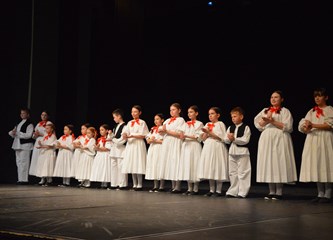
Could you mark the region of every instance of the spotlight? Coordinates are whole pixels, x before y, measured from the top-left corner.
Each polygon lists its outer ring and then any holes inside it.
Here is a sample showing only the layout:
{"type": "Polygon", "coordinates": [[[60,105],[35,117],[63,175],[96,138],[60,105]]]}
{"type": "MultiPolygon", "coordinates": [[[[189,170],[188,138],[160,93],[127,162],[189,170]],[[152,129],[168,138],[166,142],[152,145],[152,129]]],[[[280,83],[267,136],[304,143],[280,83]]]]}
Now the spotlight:
{"type": "Polygon", "coordinates": [[[208,3],[208,6],[213,6],[213,1],[208,1],[207,5],[208,3]]]}

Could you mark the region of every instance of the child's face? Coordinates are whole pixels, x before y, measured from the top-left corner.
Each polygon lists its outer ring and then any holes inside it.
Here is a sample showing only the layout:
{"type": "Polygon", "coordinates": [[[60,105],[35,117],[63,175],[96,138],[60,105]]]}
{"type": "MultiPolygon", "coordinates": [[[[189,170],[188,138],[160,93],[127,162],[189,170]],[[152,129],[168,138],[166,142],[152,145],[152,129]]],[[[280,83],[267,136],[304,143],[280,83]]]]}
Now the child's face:
{"type": "Polygon", "coordinates": [[[90,140],[91,137],[92,139],[94,135],[92,131],[91,130],[87,130],[86,132],[87,136],[90,140]]]}
{"type": "Polygon", "coordinates": [[[208,113],[209,116],[209,120],[212,122],[217,122],[220,116],[220,114],[219,114],[212,109],[210,109],[208,113]]]}
{"type": "Polygon", "coordinates": [[[28,112],[23,110],[21,110],[20,115],[21,119],[27,119],[29,116],[28,112]]]}
{"type": "Polygon", "coordinates": [[[121,120],[121,115],[113,114],[113,118],[114,122],[119,123],[121,120]]]}
{"type": "Polygon", "coordinates": [[[196,118],[198,114],[199,113],[193,110],[194,109],[189,108],[188,111],[188,115],[189,119],[193,120],[196,119],[196,118]]]}
{"type": "Polygon", "coordinates": [[[53,132],[53,128],[51,126],[47,125],[45,127],[45,131],[48,135],[49,134],[53,132]]]}
{"type": "Polygon", "coordinates": [[[281,98],[281,95],[275,92],[271,95],[270,101],[272,106],[276,107],[280,107],[283,101],[283,98],[281,98]]]}
{"type": "Polygon", "coordinates": [[[47,121],[48,119],[48,114],[46,112],[42,112],[41,115],[41,120],[43,121],[47,121]]]}
{"type": "Polygon", "coordinates": [[[64,126],[64,130],[63,131],[65,135],[70,135],[71,134],[71,130],[66,126],[64,126]]]}
{"type": "Polygon", "coordinates": [[[179,117],[180,115],[181,110],[175,107],[176,106],[171,106],[170,109],[170,115],[173,117],[179,117]]]}
{"type": "Polygon", "coordinates": [[[134,119],[138,119],[139,118],[141,113],[138,109],[134,108],[132,108],[131,113],[131,114],[133,118],[134,119]]]}
{"type": "Polygon", "coordinates": [[[104,127],[100,127],[99,131],[101,136],[106,136],[107,135],[107,131],[104,127]]]}
{"type": "Polygon", "coordinates": [[[318,95],[314,97],[315,103],[319,106],[325,106],[326,104],[326,102],[328,98],[327,96],[322,96],[318,95]]]}
{"type": "Polygon", "coordinates": [[[163,122],[163,119],[159,118],[161,117],[157,115],[154,117],[154,124],[157,126],[161,126],[163,122]]]}
{"type": "Polygon", "coordinates": [[[86,135],[87,133],[87,127],[83,125],[82,127],[81,125],[81,133],[82,135],[86,135]]]}
{"type": "Polygon", "coordinates": [[[241,123],[243,119],[243,115],[241,113],[237,112],[232,112],[231,115],[231,119],[233,123],[237,125],[241,123]]]}

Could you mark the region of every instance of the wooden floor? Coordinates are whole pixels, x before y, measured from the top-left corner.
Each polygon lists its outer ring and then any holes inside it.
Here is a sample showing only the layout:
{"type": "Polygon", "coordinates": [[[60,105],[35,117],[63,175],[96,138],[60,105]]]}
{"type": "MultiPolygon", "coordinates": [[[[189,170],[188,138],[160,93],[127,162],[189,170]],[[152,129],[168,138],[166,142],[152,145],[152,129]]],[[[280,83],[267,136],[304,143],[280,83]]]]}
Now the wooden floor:
{"type": "MultiPolygon", "coordinates": [[[[184,240],[191,239],[261,239],[310,239],[331,240],[333,235],[333,203],[314,204],[309,202],[316,194],[316,188],[294,185],[287,185],[284,189],[286,200],[264,200],[263,196],[268,192],[266,184],[253,186],[247,199],[233,199],[222,197],[203,197],[208,188],[207,184],[201,184],[201,191],[199,196],[189,196],[165,192],[161,193],[151,193],[146,190],[141,192],[108,190],[91,188],[86,190],[75,187],[44,187],[36,185],[26,185],[2,184],[0,188],[0,239],[149,239],[161,239],[166,240],[180,239],[184,240]]],[[[224,184],[223,190],[227,190],[228,184],[224,184]]]]}

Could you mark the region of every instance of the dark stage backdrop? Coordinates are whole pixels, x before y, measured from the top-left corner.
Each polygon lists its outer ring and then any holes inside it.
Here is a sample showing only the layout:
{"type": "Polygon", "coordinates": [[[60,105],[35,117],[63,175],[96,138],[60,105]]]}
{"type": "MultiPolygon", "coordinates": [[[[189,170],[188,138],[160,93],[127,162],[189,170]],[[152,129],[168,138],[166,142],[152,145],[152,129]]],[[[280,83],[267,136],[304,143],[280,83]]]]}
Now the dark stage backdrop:
{"type": "Polygon", "coordinates": [[[235,106],[241,106],[246,110],[245,122],[250,125],[252,132],[250,147],[253,171],[252,180],[255,184],[257,142],[260,134],[253,124],[253,118],[263,108],[268,106],[271,92],[280,88],[285,94],[285,104],[292,112],[294,119],[294,130],[292,134],[298,171],[300,166],[301,152],[305,136],[297,131],[298,122],[314,104],[312,93],[316,86],[326,87],[332,94],[333,54],[332,39],[333,15],[327,1],[295,1],[215,0],[211,6],[204,0],[23,0],[10,0],[3,3],[1,24],[2,28],[1,80],[10,87],[2,87],[1,99],[4,123],[1,133],[1,159],[0,182],[16,182],[16,170],[14,152],[10,149],[12,141],[8,133],[18,119],[20,106],[28,105],[29,82],[31,73],[31,95],[30,106],[34,122],[38,122],[41,111],[45,109],[51,112],[52,121],[56,124],[58,138],[62,133],[63,124],[74,123],[78,135],[81,123],[90,122],[96,127],[104,123],[114,125],[111,114],[115,108],[123,108],[126,113],[126,121],[130,120],[131,105],[138,104],[143,107],[142,118],[152,127],[154,113],[163,112],[168,118],[170,103],[179,102],[183,108],[183,115],[187,120],[187,108],[194,104],[199,105],[201,121],[208,122],[207,112],[210,106],[219,106],[222,110],[222,120],[228,127],[231,123],[229,111],[235,106]],[[31,52],[34,60],[30,62],[31,52]]]}

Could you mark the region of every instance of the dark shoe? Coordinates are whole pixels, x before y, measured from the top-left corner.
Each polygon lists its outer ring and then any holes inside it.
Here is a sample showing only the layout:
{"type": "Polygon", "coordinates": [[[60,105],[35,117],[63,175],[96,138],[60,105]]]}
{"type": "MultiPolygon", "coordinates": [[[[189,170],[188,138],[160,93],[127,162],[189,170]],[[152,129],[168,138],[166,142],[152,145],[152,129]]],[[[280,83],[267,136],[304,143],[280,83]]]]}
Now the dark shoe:
{"type": "Polygon", "coordinates": [[[200,193],[193,191],[188,194],[188,195],[192,196],[193,195],[198,195],[200,193]]]}
{"type": "Polygon", "coordinates": [[[191,193],[191,191],[187,191],[183,193],[181,194],[183,195],[190,195],[191,193]]]}
{"type": "Polygon", "coordinates": [[[318,203],[321,199],[321,197],[317,197],[313,199],[309,202],[314,203],[318,203]]]}
{"type": "Polygon", "coordinates": [[[282,200],[283,198],[283,196],[281,195],[273,195],[272,198],[272,200],[282,200]]]}
{"type": "Polygon", "coordinates": [[[331,201],[331,199],[329,198],[324,197],[322,198],[317,202],[322,203],[330,203],[331,201]]]}
{"type": "Polygon", "coordinates": [[[270,194],[269,194],[263,198],[266,200],[272,200],[272,198],[276,195],[270,194]]]}
{"type": "Polygon", "coordinates": [[[222,197],[222,193],[216,193],[218,192],[215,193],[211,196],[216,197],[222,197]]]}
{"type": "Polygon", "coordinates": [[[229,195],[231,194],[226,194],[225,197],[228,198],[237,198],[237,196],[229,195]]]}
{"type": "Polygon", "coordinates": [[[210,197],[215,193],[211,192],[206,193],[204,196],[209,197],[210,197]]]}
{"type": "Polygon", "coordinates": [[[182,191],[178,190],[175,189],[170,192],[173,194],[180,194],[181,192],[182,191]]]}
{"type": "Polygon", "coordinates": [[[164,188],[160,188],[159,187],[158,192],[165,192],[165,189],[164,188]]]}
{"type": "Polygon", "coordinates": [[[119,187],[115,190],[127,190],[127,187],[119,187]]]}
{"type": "Polygon", "coordinates": [[[134,191],[142,191],[144,189],[141,187],[136,187],[138,188],[134,188],[134,191]]]}

